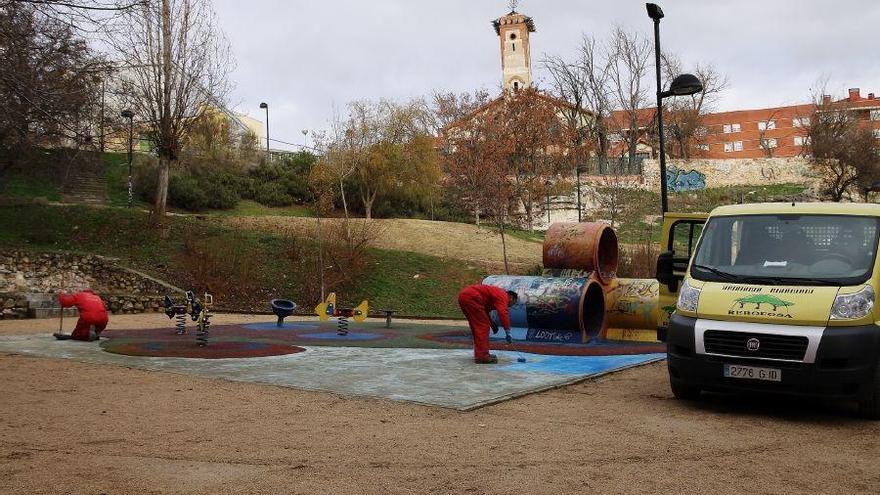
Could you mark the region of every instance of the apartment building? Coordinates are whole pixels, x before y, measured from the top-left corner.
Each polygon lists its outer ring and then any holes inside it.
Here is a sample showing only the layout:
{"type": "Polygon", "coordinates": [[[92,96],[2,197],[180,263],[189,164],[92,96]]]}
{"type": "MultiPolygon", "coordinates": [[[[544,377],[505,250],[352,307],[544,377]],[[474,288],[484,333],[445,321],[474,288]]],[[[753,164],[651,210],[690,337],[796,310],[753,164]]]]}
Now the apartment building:
{"type": "MultiPolygon", "coordinates": [[[[859,88],[851,88],[846,98],[834,101],[830,95],[824,96],[821,108],[812,103],[768,108],[711,113],[704,116],[702,124],[692,145],[691,156],[714,159],[730,159],[801,156],[806,153],[805,146],[809,146],[808,129],[817,111],[845,111],[855,113],[855,117],[871,130],[875,137],[880,140],[880,99],[873,92],[863,97],[859,88]]],[[[656,140],[653,136],[656,116],[656,108],[647,108],[639,111],[639,148],[642,153],[649,149],[652,156],[656,155],[652,149],[656,140]]],[[[610,120],[615,128],[609,136],[614,150],[621,152],[624,139],[631,131],[627,115],[624,111],[615,111],[610,120]]],[[[674,147],[667,146],[668,153],[674,147]]]]}

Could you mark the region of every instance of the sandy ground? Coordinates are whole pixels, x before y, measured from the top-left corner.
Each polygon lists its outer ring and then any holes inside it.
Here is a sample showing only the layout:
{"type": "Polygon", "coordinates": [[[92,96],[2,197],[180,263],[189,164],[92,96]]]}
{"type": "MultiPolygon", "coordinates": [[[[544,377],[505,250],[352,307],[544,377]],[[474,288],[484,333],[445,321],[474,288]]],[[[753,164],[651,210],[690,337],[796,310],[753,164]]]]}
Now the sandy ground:
{"type": "MultiPolygon", "coordinates": [[[[490,229],[477,227],[470,224],[409,219],[379,219],[371,221],[380,234],[372,244],[379,248],[416,252],[441,257],[460,259],[482,264],[486,263],[495,264],[503,262],[502,245],[500,235],[490,229]]],[[[316,227],[315,218],[275,216],[253,216],[249,217],[222,217],[218,220],[230,226],[260,230],[276,233],[280,231],[310,235],[314,235],[316,227]]],[[[506,235],[508,258],[511,263],[526,265],[533,265],[542,263],[542,243],[527,241],[506,235]]],[[[341,221],[336,218],[327,221],[341,221]]]]}
{"type": "MultiPolygon", "coordinates": [[[[0,493],[70,493],[81,494],[177,493],[198,494],[255,493],[335,494],[460,493],[474,494],[647,493],[876,493],[880,480],[880,424],[855,419],[849,406],[711,395],[699,403],[675,402],[668,388],[662,362],[466,413],[390,401],[350,398],[276,387],[2,354],[0,362],[0,493]]],[[[52,320],[0,323],[0,335],[51,330],[52,320]]],[[[114,318],[120,328],[157,319],[152,315],[114,318]]],[[[241,321],[242,317],[222,316],[216,320],[241,321]]]]}

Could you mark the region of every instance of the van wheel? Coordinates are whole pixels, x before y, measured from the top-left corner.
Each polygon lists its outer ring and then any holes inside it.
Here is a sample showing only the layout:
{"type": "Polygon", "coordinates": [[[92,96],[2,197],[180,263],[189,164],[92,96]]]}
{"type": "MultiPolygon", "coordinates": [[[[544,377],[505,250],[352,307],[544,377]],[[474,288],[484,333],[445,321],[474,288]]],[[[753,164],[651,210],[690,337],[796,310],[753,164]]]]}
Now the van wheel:
{"type": "Polygon", "coordinates": [[[679,400],[696,400],[700,398],[701,391],[701,387],[686,384],[674,378],[670,377],[670,384],[672,392],[675,398],[679,400]]]}
{"type": "Polygon", "coordinates": [[[880,420],[880,363],[878,363],[874,374],[874,378],[871,390],[871,394],[869,398],[859,402],[859,413],[863,418],[875,420],[880,420]]]}

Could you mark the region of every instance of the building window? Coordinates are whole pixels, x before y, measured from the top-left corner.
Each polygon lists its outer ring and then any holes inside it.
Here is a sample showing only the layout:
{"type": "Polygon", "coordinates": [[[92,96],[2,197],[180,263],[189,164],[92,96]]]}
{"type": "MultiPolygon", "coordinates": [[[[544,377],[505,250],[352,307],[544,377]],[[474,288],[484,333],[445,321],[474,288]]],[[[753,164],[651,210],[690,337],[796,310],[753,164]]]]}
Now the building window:
{"type": "Polygon", "coordinates": [[[517,37],[516,33],[511,33],[510,35],[510,39],[513,40],[515,40],[517,37]]]}
{"type": "Polygon", "coordinates": [[[618,143],[622,141],[622,135],[618,133],[609,133],[607,137],[608,141],[612,143],[618,143]]]}
{"type": "Polygon", "coordinates": [[[704,137],[708,134],[708,129],[704,126],[700,126],[695,129],[694,134],[697,137],[704,137]]]}
{"type": "Polygon", "coordinates": [[[802,117],[798,118],[794,118],[792,119],[792,123],[793,127],[800,128],[809,127],[810,123],[810,118],[808,117],[802,117]]]}
{"type": "Polygon", "coordinates": [[[810,144],[810,137],[808,136],[795,136],[794,139],[794,145],[797,146],[805,146],[810,144]]]}
{"type": "Polygon", "coordinates": [[[743,151],[743,142],[741,141],[732,142],[724,143],[724,151],[728,152],[743,151]]]}
{"type": "Polygon", "coordinates": [[[880,129],[873,129],[872,132],[873,136],[878,139],[880,139],[880,129]]]}
{"type": "Polygon", "coordinates": [[[871,110],[869,116],[870,120],[875,121],[880,121],[880,110],[871,110]]]}
{"type": "Polygon", "coordinates": [[[776,125],[774,120],[770,120],[768,121],[762,121],[758,122],[758,130],[760,131],[771,130],[776,129],[776,125]]]}
{"type": "Polygon", "coordinates": [[[514,42],[512,45],[512,51],[516,52],[514,51],[516,51],[516,46],[514,42]]]}
{"type": "Polygon", "coordinates": [[[708,144],[698,144],[696,148],[702,151],[709,151],[710,148],[708,144]]]}
{"type": "Polygon", "coordinates": [[[762,139],[761,142],[761,146],[764,148],[776,148],[777,146],[777,139],[775,138],[770,138],[768,139],[762,139]]]}
{"type": "Polygon", "coordinates": [[[736,124],[724,124],[723,127],[723,133],[727,134],[741,132],[741,127],[739,123],[734,123],[736,124]]]}

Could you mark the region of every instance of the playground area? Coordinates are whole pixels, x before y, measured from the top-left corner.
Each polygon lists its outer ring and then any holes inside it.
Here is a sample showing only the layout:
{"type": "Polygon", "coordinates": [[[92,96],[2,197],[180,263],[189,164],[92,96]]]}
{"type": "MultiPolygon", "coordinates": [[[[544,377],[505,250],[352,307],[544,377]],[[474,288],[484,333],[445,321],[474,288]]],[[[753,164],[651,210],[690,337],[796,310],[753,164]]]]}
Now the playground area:
{"type": "Polygon", "coordinates": [[[172,326],[128,329],[108,329],[99,343],[57,341],[45,333],[0,337],[0,352],[20,355],[67,359],[80,362],[133,368],[329,392],[349,396],[362,396],[406,401],[463,410],[468,410],[664,358],[662,345],[645,343],[556,344],[527,342],[508,344],[500,336],[491,341],[492,349],[499,349],[500,363],[488,369],[473,363],[470,334],[466,326],[397,320],[387,329],[383,320],[352,323],[350,334],[337,334],[335,322],[312,321],[287,321],[279,328],[275,322],[254,322],[217,325],[211,328],[211,344],[201,347],[192,336],[177,334],[172,326]]]}
{"type": "MultiPolygon", "coordinates": [[[[709,396],[699,403],[675,402],[669,390],[663,361],[465,412],[399,401],[282,387],[251,381],[231,381],[194,373],[154,372],[125,364],[119,366],[0,351],[0,379],[6,385],[0,415],[0,481],[5,493],[383,493],[630,493],[634,492],[719,493],[873,493],[879,480],[876,468],[878,424],[853,418],[842,406],[791,401],[709,396]],[[688,473],[687,481],[668,476],[672,463],[688,473]]],[[[51,330],[50,320],[0,321],[3,338],[34,338],[51,330]]],[[[124,315],[114,318],[108,332],[131,328],[168,330],[168,320],[155,315],[124,315]]],[[[272,316],[216,315],[217,326],[275,323],[272,316]]],[[[483,369],[483,377],[508,376],[503,364],[483,369]]],[[[448,331],[462,328],[457,322],[446,327],[448,331]]],[[[64,342],[72,347],[98,345],[64,342]]],[[[68,333],[75,322],[65,319],[68,333]]]]}

